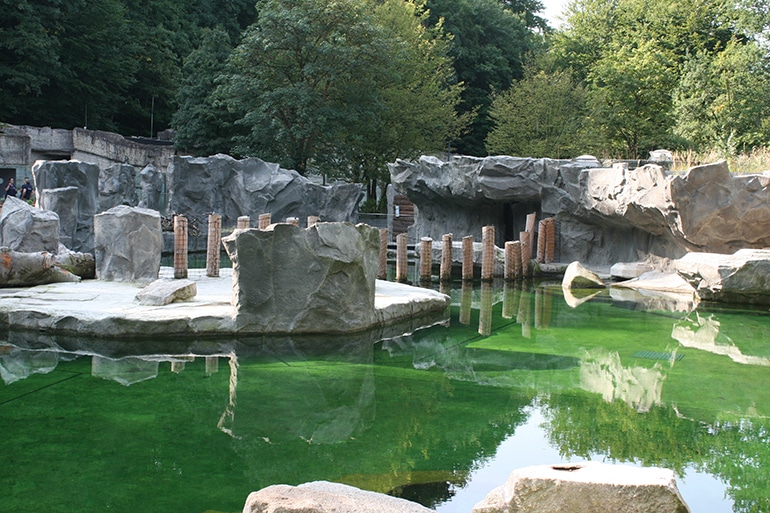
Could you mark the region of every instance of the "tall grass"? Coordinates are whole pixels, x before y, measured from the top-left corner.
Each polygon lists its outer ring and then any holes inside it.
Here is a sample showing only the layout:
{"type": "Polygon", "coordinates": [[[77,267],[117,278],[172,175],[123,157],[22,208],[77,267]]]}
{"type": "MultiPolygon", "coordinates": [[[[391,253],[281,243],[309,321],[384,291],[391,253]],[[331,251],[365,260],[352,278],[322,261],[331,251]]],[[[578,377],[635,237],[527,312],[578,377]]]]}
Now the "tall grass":
{"type": "Polygon", "coordinates": [[[707,152],[696,153],[691,151],[681,151],[673,152],[674,161],[671,167],[671,172],[684,172],[696,165],[712,163],[721,160],[727,160],[730,171],[734,174],[746,174],[761,173],[766,171],[770,171],[770,148],[767,147],[753,148],[751,151],[728,156],[727,157],[721,152],[714,150],[707,152]]]}

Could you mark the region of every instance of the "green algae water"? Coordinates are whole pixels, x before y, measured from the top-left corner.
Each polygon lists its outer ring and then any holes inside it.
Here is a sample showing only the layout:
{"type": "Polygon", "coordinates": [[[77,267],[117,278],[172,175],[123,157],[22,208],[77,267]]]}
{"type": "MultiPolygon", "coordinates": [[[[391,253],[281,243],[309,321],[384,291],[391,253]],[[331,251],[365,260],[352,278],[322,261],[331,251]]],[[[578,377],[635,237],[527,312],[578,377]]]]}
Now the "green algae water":
{"type": "Polygon", "coordinates": [[[770,312],[766,309],[719,308],[644,297],[612,296],[605,291],[591,298],[564,297],[560,288],[545,284],[502,287],[475,284],[453,290],[450,322],[411,332],[319,338],[244,339],[220,341],[163,340],[135,342],[73,340],[11,333],[0,344],[0,512],[212,513],[241,511],[248,493],[272,484],[329,480],[407,498],[443,512],[466,513],[513,470],[524,466],[593,460],[629,465],[666,467],[675,471],[680,491],[694,513],[770,512],[770,312]]]}

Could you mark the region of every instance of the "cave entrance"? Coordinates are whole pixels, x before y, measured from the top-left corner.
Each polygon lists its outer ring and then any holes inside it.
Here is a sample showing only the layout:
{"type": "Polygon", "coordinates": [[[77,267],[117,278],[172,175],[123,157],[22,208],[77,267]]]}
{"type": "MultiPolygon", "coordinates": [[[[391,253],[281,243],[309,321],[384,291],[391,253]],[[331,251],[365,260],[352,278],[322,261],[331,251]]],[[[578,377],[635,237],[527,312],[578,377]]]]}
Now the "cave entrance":
{"type": "MultiPolygon", "coordinates": [[[[504,204],[502,209],[503,223],[502,221],[504,241],[519,240],[520,232],[525,231],[526,225],[526,215],[536,212],[538,220],[541,218],[540,202],[517,202],[504,204]]],[[[534,230],[537,231],[537,223],[534,230]]]]}

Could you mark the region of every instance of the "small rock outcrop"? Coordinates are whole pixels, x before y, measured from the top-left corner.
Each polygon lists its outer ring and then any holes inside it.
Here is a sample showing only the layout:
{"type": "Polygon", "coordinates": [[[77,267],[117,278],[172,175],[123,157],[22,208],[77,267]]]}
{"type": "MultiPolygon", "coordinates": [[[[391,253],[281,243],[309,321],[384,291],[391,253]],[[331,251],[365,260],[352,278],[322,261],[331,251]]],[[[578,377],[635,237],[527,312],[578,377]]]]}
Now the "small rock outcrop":
{"type": "Polygon", "coordinates": [[[37,252],[44,251],[55,255],[59,250],[59,232],[60,228],[59,217],[56,213],[36,208],[19,199],[9,196],[4,202],[0,216],[0,245],[19,252],[37,252]]]}
{"type": "Polygon", "coordinates": [[[99,280],[139,282],[152,282],[158,278],[163,245],[160,217],[158,211],[120,205],[94,216],[96,276],[99,280]]]}
{"type": "Polygon", "coordinates": [[[63,282],[79,282],[81,278],[63,268],[56,265],[56,256],[47,252],[17,252],[3,246],[0,250],[0,287],[23,287],[43,284],[63,282]]]}
{"type": "Polygon", "coordinates": [[[569,264],[565,271],[562,281],[562,289],[605,288],[603,280],[595,273],[581,264],[582,263],[576,261],[569,264]]]}
{"type": "Polygon", "coordinates": [[[690,253],[674,262],[677,274],[685,280],[695,289],[695,293],[700,300],[733,303],[770,304],[770,249],[744,249],[729,255],[696,252],[690,253]]]}
{"type": "Polygon", "coordinates": [[[136,300],[141,304],[147,306],[161,306],[169,304],[176,301],[184,301],[195,297],[197,293],[197,286],[194,281],[186,279],[160,279],[151,283],[139,292],[136,296],[136,300]]]}
{"type": "Polygon", "coordinates": [[[534,466],[516,470],[509,477],[505,484],[489,493],[485,499],[474,506],[472,513],[560,513],[569,512],[592,513],[690,513],[689,508],[680,495],[673,471],[660,468],[645,468],[588,462],[584,463],[534,466]]]}
{"type": "Polygon", "coordinates": [[[316,481],[295,486],[283,485],[273,485],[249,494],[242,513],[392,513],[430,513],[435,511],[410,501],[382,494],[363,490],[347,485],[322,481],[316,481]]]}
{"type": "Polygon", "coordinates": [[[355,225],[347,223],[319,223],[310,228],[302,229],[291,224],[280,223],[263,230],[254,229],[238,230],[221,240],[233,264],[233,305],[236,309],[238,329],[253,332],[290,333],[341,333],[367,328],[375,324],[374,296],[376,275],[379,263],[379,230],[365,224],[355,225]]]}
{"type": "Polygon", "coordinates": [[[127,164],[115,164],[100,171],[98,184],[99,196],[99,206],[98,211],[102,212],[119,205],[136,206],[138,201],[136,190],[136,172],[135,167],[127,164]]]}

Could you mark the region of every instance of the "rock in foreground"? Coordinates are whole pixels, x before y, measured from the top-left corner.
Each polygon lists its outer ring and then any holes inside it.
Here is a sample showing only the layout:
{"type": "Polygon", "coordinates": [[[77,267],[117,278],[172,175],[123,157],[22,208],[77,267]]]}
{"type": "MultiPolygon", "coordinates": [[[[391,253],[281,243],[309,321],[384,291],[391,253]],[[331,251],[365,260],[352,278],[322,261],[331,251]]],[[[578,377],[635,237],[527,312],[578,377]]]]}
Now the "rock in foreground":
{"type": "Polygon", "coordinates": [[[734,303],[770,304],[770,249],[759,250],[745,249],[736,252],[732,255],[692,252],[675,262],[677,273],[691,285],[700,300],[734,303]]]}
{"type": "Polygon", "coordinates": [[[482,501],[473,508],[472,513],[560,513],[569,512],[592,513],[689,513],[689,509],[679,493],[673,472],[663,468],[645,468],[588,462],[575,464],[547,465],[527,467],[514,471],[503,486],[496,488],[482,501]]]}

